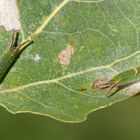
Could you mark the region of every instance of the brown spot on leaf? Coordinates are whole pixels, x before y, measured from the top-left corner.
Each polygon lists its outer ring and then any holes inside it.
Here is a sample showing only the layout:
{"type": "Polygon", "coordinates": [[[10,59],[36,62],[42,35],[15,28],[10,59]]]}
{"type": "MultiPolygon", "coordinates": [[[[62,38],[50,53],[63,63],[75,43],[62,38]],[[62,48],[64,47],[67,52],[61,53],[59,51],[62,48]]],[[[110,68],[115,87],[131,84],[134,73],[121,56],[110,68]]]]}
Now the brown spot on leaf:
{"type": "Polygon", "coordinates": [[[84,92],[88,90],[86,88],[82,88],[81,87],[80,92],[84,92]]]}
{"type": "Polygon", "coordinates": [[[74,47],[70,44],[68,44],[65,50],[62,50],[58,55],[59,63],[66,66],[70,64],[71,57],[74,53],[74,47]]]}

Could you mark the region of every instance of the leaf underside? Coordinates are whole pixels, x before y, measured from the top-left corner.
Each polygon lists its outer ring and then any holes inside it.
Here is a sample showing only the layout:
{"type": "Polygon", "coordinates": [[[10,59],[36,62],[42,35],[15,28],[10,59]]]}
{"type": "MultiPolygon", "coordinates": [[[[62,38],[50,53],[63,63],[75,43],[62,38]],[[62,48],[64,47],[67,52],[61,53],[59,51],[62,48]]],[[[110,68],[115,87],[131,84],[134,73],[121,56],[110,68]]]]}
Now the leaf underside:
{"type": "MultiPolygon", "coordinates": [[[[104,95],[106,90],[98,89],[91,89],[91,83],[96,80],[101,79],[110,78],[126,70],[139,66],[140,64],[139,34],[140,12],[140,0],[106,0],[102,1],[84,0],[74,0],[69,2],[61,9],[60,9],[40,35],[35,40],[34,44],[25,50],[4,81],[1,85],[0,96],[0,104],[13,113],[28,112],[49,116],[62,121],[69,122],[79,122],[85,120],[88,113],[125,99],[135,94],[136,93],[131,93],[129,88],[122,89],[112,96],[108,98],[104,95]]],[[[42,24],[46,18],[50,16],[55,9],[64,1],[61,0],[18,0],[18,3],[23,30],[23,36],[26,38],[42,24]]],[[[3,51],[7,46],[11,33],[7,33],[4,29],[0,28],[0,40],[1,46],[0,51],[1,55],[3,51]]]]}

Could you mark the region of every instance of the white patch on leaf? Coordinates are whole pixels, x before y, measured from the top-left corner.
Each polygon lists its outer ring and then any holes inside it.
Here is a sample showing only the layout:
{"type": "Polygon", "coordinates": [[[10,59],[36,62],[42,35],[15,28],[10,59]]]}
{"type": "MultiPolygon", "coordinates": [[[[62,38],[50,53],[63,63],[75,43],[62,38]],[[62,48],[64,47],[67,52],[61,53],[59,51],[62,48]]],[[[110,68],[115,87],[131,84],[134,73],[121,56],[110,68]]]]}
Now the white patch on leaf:
{"type": "Polygon", "coordinates": [[[39,62],[41,58],[40,57],[37,53],[36,56],[33,58],[35,62],[39,62]]]}
{"type": "Polygon", "coordinates": [[[127,93],[128,95],[132,95],[137,93],[140,92],[140,82],[136,82],[138,83],[133,84],[127,88],[127,93]]]}
{"type": "Polygon", "coordinates": [[[70,64],[71,57],[74,53],[74,47],[70,44],[68,44],[65,50],[62,50],[58,55],[59,63],[66,66],[70,64]]]}
{"type": "Polygon", "coordinates": [[[0,26],[3,26],[7,31],[16,30],[20,30],[21,28],[21,24],[19,18],[19,13],[18,8],[16,2],[16,0],[0,0],[0,26]]]}

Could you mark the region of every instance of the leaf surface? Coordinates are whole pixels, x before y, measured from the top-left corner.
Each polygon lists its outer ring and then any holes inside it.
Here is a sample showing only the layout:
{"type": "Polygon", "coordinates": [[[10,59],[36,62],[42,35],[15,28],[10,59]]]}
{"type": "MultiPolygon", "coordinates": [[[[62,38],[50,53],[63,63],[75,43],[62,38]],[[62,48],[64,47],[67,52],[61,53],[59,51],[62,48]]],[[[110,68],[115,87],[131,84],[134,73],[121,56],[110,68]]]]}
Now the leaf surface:
{"type": "MultiPolygon", "coordinates": [[[[91,0],[35,0],[18,0],[18,2],[23,31],[22,36],[23,40],[36,30],[40,31],[40,35],[35,38],[34,44],[27,48],[22,54],[4,81],[1,85],[0,104],[6,108],[12,113],[27,112],[49,116],[62,121],[71,122],[79,122],[84,120],[88,113],[107,106],[125,99],[135,94],[136,92],[132,92],[128,87],[121,90],[109,98],[105,96],[105,90],[91,88],[91,83],[98,79],[109,79],[122,72],[136,67],[140,65],[139,32],[139,24],[140,20],[139,16],[140,10],[140,0],[99,0],[95,1],[91,0]],[[48,22],[45,28],[41,25],[46,21],[48,22]],[[42,29],[38,27],[43,27],[43,31],[42,29]]],[[[5,30],[1,28],[0,41],[2,45],[0,51],[1,55],[8,42],[11,34],[4,31],[5,30]]]]}

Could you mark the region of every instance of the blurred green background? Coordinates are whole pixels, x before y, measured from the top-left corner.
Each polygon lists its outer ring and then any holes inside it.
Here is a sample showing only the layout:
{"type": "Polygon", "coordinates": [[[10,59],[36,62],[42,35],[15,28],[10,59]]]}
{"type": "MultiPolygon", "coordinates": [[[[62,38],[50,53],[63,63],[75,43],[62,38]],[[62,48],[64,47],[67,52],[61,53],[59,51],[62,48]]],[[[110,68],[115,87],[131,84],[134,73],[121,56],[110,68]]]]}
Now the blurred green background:
{"type": "Polygon", "coordinates": [[[139,110],[140,102],[140,96],[138,95],[125,101],[116,104],[104,109],[99,110],[90,114],[87,119],[87,120],[81,123],[77,124],[71,124],[60,122],[50,118],[44,116],[40,116],[32,114],[27,113],[25,114],[19,114],[13,115],[9,113],[4,109],[0,106],[0,138],[3,140],[9,140],[7,139],[14,140],[95,140],[93,139],[100,140],[122,140],[126,139],[129,140],[140,139],[140,108],[139,110]]]}

